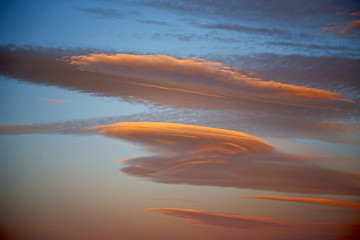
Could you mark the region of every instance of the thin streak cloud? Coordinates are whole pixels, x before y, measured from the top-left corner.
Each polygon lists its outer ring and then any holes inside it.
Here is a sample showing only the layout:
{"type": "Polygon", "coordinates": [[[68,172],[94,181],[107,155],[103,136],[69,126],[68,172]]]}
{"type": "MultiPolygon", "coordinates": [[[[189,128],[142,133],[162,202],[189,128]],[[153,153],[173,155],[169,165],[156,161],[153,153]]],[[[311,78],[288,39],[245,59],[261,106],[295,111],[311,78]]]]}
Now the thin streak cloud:
{"type": "Polygon", "coordinates": [[[337,34],[340,35],[348,34],[352,33],[359,32],[360,28],[360,20],[356,20],[351,22],[345,27],[345,29],[339,33],[337,34]]]}
{"type": "Polygon", "coordinates": [[[277,28],[256,28],[248,26],[236,25],[215,24],[199,24],[198,26],[202,28],[210,29],[223,30],[231,31],[248,33],[253,34],[263,34],[276,36],[280,37],[287,38],[291,35],[288,31],[279,29],[277,28]]]}
{"type": "Polygon", "coordinates": [[[40,100],[46,102],[52,103],[59,104],[67,103],[69,101],[65,100],[57,99],[46,98],[42,98],[38,100],[40,100]]]}
{"type": "Polygon", "coordinates": [[[242,196],[242,198],[264,199],[271,200],[289,201],[316,204],[319,205],[338,207],[343,208],[347,208],[356,210],[360,210],[360,203],[353,202],[347,201],[333,200],[329,199],[317,198],[311,198],[291,197],[271,196],[242,196]]]}
{"type": "Polygon", "coordinates": [[[110,8],[101,8],[103,7],[95,8],[88,8],[74,7],[75,10],[96,15],[100,17],[103,17],[113,19],[120,19],[124,17],[124,14],[120,11],[116,9],[110,8]]]}

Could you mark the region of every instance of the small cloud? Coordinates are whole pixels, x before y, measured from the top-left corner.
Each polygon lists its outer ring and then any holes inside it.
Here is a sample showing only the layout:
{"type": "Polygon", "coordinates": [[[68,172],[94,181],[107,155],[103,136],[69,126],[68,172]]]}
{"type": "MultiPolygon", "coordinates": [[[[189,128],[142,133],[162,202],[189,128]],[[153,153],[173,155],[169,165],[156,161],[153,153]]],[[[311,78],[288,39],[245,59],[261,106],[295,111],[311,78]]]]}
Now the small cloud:
{"type": "Polygon", "coordinates": [[[104,17],[112,19],[118,19],[123,18],[124,14],[118,10],[111,8],[88,8],[74,7],[74,9],[80,11],[96,15],[102,17],[104,17]]]}
{"type": "Polygon", "coordinates": [[[271,196],[242,196],[242,198],[266,199],[271,200],[291,201],[298,202],[308,203],[320,205],[330,206],[344,208],[348,208],[358,210],[360,210],[360,203],[345,201],[327,199],[317,198],[309,198],[291,197],[271,196]]]}
{"type": "Polygon", "coordinates": [[[57,99],[45,98],[41,98],[43,99],[39,99],[39,100],[51,103],[60,104],[68,103],[70,101],[57,99]]]}
{"type": "Polygon", "coordinates": [[[143,20],[139,22],[142,22],[140,23],[149,24],[164,25],[168,25],[168,23],[163,21],[148,20],[143,20]]]}
{"type": "Polygon", "coordinates": [[[343,15],[348,13],[345,11],[341,12],[336,12],[336,15],[343,15]]]}
{"type": "Polygon", "coordinates": [[[353,12],[348,15],[355,16],[360,16],[360,11],[356,12],[353,12]]]}
{"type": "Polygon", "coordinates": [[[154,33],[152,36],[152,40],[158,41],[156,40],[161,40],[162,36],[162,34],[160,33],[154,33]]]}
{"type": "Polygon", "coordinates": [[[210,29],[223,30],[231,31],[242,32],[250,34],[259,34],[274,35],[284,37],[289,37],[290,35],[288,31],[287,30],[283,30],[276,28],[258,28],[249,26],[239,25],[218,24],[197,24],[198,27],[210,29]]]}
{"type": "Polygon", "coordinates": [[[327,27],[325,27],[319,28],[323,31],[322,32],[332,31],[334,30],[338,30],[344,27],[340,26],[334,26],[332,23],[331,25],[327,24],[327,27]]]}

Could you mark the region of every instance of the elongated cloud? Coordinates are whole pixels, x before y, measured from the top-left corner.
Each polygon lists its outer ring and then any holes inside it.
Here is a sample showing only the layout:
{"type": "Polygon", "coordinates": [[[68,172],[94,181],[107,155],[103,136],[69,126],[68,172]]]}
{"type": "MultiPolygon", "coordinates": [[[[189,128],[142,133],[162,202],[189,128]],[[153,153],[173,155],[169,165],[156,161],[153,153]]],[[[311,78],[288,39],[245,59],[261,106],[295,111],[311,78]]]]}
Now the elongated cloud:
{"type": "Polygon", "coordinates": [[[327,199],[317,198],[311,198],[291,197],[271,196],[241,196],[244,198],[266,199],[271,200],[273,200],[290,201],[308,203],[322,205],[337,207],[344,208],[348,208],[358,210],[360,210],[360,203],[345,201],[327,199]]]}
{"type": "Polygon", "coordinates": [[[211,155],[212,153],[229,155],[242,154],[250,156],[272,150],[274,147],[255,137],[242,133],[234,131],[213,128],[173,123],[147,122],[126,122],[109,125],[97,126],[90,129],[100,134],[121,138],[141,143],[152,148],[156,151],[165,146],[171,153],[177,152],[190,154],[205,153],[211,155]]]}
{"type": "Polygon", "coordinates": [[[348,227],[340,224],[324,223],[293,223],[285,222],[275,219],[252,216],[246,216],[234,214],[228,214],[211,212],[198,210],[169,208],[151,208],[149,209],[145,209],[146,211],[159,213],[165,216],[173,217],[182,219],[190,224],[212,226],[233,228],[244,229],[248,229],[264,231],[287,232],[292,233],[303,234],[336,235],[342,235],[342,231],[346,230],[348,227]]]}
{"type": "Polygon", "coordinates": [[[39,100],[52,103],[59,104],[67,103],[69,101],[57,99],[45,98],[41,98],[43,99],[39,99],[39,100]]]}
{"type": "Polygon", "coordinates": [[[84,8],[74,7],[74,9],[80,11],[96,15],[102,17],[113,19],[120,19],[124,17],[124,14],[118,10],[110,8],[84,8]]]}
{"type": "Polygon", "coordinates": [[[252,34],[265,34],[278,36],[285,37],[285,38],[290,36],[289,32],[281,29],[275,28],[256,28],[248,26],[235,25],[217,24],[209,25],[211,24],[200,24],[199,27],[204,28],[222,30],[241,32],[252,34]]]}
{"type": "Polygon", "coordinates": [[[302,156],[288,154],[277,151],[275,147],[257,138],[240,132],[204,127],[170,123],[138,122],[125,122],[115,124],[90,127],[86,132],[124,139],[141,144],[143,148],[156,154],[155,155],[121,160],[127,166],[121,170],[126,173],[151,180],[156,182],[169,183],[229,187],[307,193],[325,193],[357,195],[359,191],[358,184],[360,179],[358,175],[330,169],[326,169],[313,164],[310,158],[302,156]]]}
{"type": "Polygon", "coordinates": [[[129,75],[137,77],[150,79],[161,85],[165,83],[174,83],[187,86],[187,85],[210,86],[224,88],[229,91],[236,90],[230,92],[233,94],[244,95],[249,98],[259,98],[290,99],[294,98],[303,99],[318,99],[332,101],[338,100],[347,101],[351,101],[344,98],[339,94],[313,88],[297,86],[270,81],[264,81],[241,74],[227,67],[218,62],[196,61],[192,59],[178,59],[164,55],[141,55],[119,54],[89,54],[91,55],[73,56],[68,59],[69,63],[79,67],[83,70],[123,76],[129,75]]]}

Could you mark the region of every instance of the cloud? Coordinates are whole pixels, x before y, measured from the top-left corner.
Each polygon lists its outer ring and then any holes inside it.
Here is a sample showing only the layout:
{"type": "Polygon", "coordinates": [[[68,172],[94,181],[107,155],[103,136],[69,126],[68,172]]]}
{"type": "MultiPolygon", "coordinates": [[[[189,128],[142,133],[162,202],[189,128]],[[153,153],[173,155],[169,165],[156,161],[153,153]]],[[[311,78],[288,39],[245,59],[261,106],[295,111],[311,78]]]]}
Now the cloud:
{"type": "Polygon", "coordinates": [[[267,218],[252,216],[248,216],[233,214],[218,213],[199,210],[170,208],[152,208],[148,209],[145,209],[145,211],[160,213],[161,215],[183,219],[189,224],[211,226],[244,229],[249,229],[259,231],[281,232],[288,233],[319,235],[329,235],[342,236],[344,231],[350,228],[350,226],[330,223],[294,223],[284,222],[277,219],[267,218]]]}
{"type": "Polygon", "coordinates": [[[328,23],[326,27],[322,27],[321,29],[323,32],[332,31],[338,31],[337,35],[344,35],[357,36],[356,33],[359,33],[360,27],[360,21],[359,19],[355,20],[353,20],[352,16],[360,16],[360,12],[353,12],[346,14],[348,13],[347,12],[337,13],[339,14],[345,14],[349,17],[344,21],[343,21],[335,23],[328,23]]]}
{"type": "Polygon", "coordinates": [[[74,7],[75,10],[81,11],[87,13],[93,14],[98,16],[112,19],[119,19],[123,18],[124,14],[118,10],[117,9],[109,8],[104,8],[100,7],[96,8],[88,8],[74,7]]]}
{"type": "MultiPolygon", "coordinates": [[[[246,55],[234,55],[226,57],[222,56],[206,56],[213,61],[221,61],[229,65],[240,67],[258,73],[254,76],[266,80],[277,79],[280,83],[297,84],[305,86],[316,86],[320,88],[341,93],[356,101],[359,101],[360,90],[357,84],[360,78],[360,74],[357,70],[360,63],[358,58],[335,56],[307,56],[295,54],[289,55],[285,55],[264,53],[262,54],[255,54],[250,56],[246,55]]],[[[356,48],[351,51],[356,53],[358,49],[356,48]]],[[[353,56],[350,52],[346,55],[353,56]]]]}
{"type": "Polygon", "coordinates": [[[348,24],[339,34],[338,32],[338,35],[342,35],[347,34],[358,32],[360,29],[360,20],[357,20],[353,21],[349,23],[348,24]]]}
{"type": "Polygon", "coordinates": [[[69,101],[57,99],[45,98],[41,98],[43,99],[39,99],[39,100],[52,103],[59,104],[67,103],[69,101]]]}
{"type": "Polygon", "coordinates": [[[280,152],[276,147],[260,139],[244,133],[221,129],[173,123],[145,122],[126,122],[104,125],[92,126],[97,123],[113,122],[115,120],[142,120],[157,115],[158,119],[166,120],[167,114],[155,113],[151,115],[136,115],[110,118],[62,122],[40,125],[0,125],[0,134],[60,133],[65,134],[94,134],[126,140],[138,145],[152,154],[148,156],[120,160],[126,166],[121,170],[128,174],[140,177],[151,181],[164,183],[206,186],[231,187],[246,189],[268,190],[281,192],[358,195],[360,178],[358,174],[324,168],[314,164],[319,159],[280,152]]]}
{"type": "MultiPolygon", "coordinates": [[[[210,156],[214,154],[212,159],[203,159],[204,163],[211,163],[214,158],[214,163],[218,162],[216,159],[218,154],[229,156],[238,154],[250,156],[265,152],[272,150],[274,146],[270,145],[255,137],[242,133],[234,131],[213,128],[173,123],[147,122],[126,122],[113,124],[96,126],[88,129],[89,131],[93,131],[97,134],[108,136],[116,137],[143,144],[147,150],[161,154],[170,155],[180,154],[197,155],[205,154],[210,156]]],[[[185,166],[195,164],[200,164],[203,162],[194,162],[188,161],[181,165],[185,166]]],[[[172,167],[176,168],[176,165],[172,167]]]]}
{"type": "Polygon", "coordinates": [[[311,158],[279,152],[275,147],[257,138],[240,132],[204,127],[171,123],[139,122],[126,122],[108,125],[98,126],[87,129],[91,133],[123,139],[140,144],[145,149],[156,155],[121,160],[127,166],[121,170],[126,173],[157,182],[166,183],[216,186],[304,193],[325,193],[358,195],[358,184],[360,179],[358,175],[320,167],[314,164],[311,158]]]}
{"type": "Polygon", "coordinates": [[[315,3],[309,0],[298,2],[300,1],[278,2],[269,2],[265,0],[258,0],[252,1],[244,0],[220,2],[214,0],[200,1],[184,0],[175,2],[168,0],[159,2],[157,1],[147,1],[137,2],[137,4],[141,4],[152,8],[172,10],[173,11],[185,15],[197,14],[197,16],[206,17],[212,19],[216,16],[218,18],[225,19],[229,21],[240,21],[265,22],[274,24],[286,21],[287,23],[299,26],[298,24],[315,26],[325,18],[329,18],[337,12],[351,12],[355,9],[359,9],[359,3],[355,1],[330,0],[325,2],[321,1],[315,3]]]}
{"type": "Polygon", "coordinates": [[[311,198],[291,197],[270,196],[241,196],[244,198],[264,199],[273,200],[290,201],[308,203],[321,205],[337,207],[344,208],[348,208],[358,210],[360,210],[360,203],[345,201],[327,199],[317,198],[311,198]]]}
{"type": "Polygon", "coordinates": [[[291,36],[290,35],[289,31],[283,30],[276,28],[258,28],[247,26],[239,25],[219,24],[197,24],[198,27],[210,29],[225,30],[231,31],[242,32],[252,34],[263,34],[281,37],[283,38],[291,36]]]}
{"type": "Polygon", "coordinates": [[[352,48],[342,45],[333,45],[335,46],[330,45],[326,45],[322,44],[323,45],[317,44],[306,44],[293,42],[275,41],[269,41],[265,43],[273,46],[277,46],[293,48],[299,48],[311,50],[320,50],[329,51],[340,52],[349,51],[349,52],[358,50],[356,48],[352,48]]]}
{"type": "Polygon", "coordinates": [[[359,145],[360,124],[356,123],[351,123],[351,114],[344,114],[342,117],[347,118],[348,123],[341,123],[340,117],[336,115],[328,116],[327,120],[319,118],[318,116],[313,115],[301,116],[301,117],[296,114],[292,115],[290,114],[285,116],[276,114],[244,112],[236,113],[232,111],[219,111],[215,113],[204,112],[196,124],[204,124],[208,126],[227,128],[236,130],[245,131],[248,133],[263,137],[290,138],[295,137],[305,139],[316,139],[327,142],[359,145]],[[331,123],[331,121],[339,121],[339,123],[331,123]]]}
{"type": "Polygon", "coordinates": [[[359,75],[356,70],[357,60],[338,58],[314,58],[299,56],[260,55],[234,58],[232,62],[239,67],[233,68],[224,66],[221,62],[195,59],[179,59],[164,55],[100,54],[87,54],[95,50],[73,49],[58,49],[35,47],[20,48],[12,46],[0,48],[0,72],[3,76],[42,85],[52,85],[76,91],[94,94],[98,96],[114,97],[130,102],[143,103],[158,106],[164,106],[186,112],[171,118],[171,122],[212,125],[216,122],[223,127],[228,128],[221,122],[226,122],[231,128],[261,136],[302,137],[347,143],[358,143],[358,130],[348,131],[346,125],[355,126],[353,120],[359,115],[358,104],[349,102],[339,94],[334,92],[339,91],[344,95],[350,95],[352,100],[358,97],[356,85],[359,75]],[[343,128],[317,128],[321,124],[344,124],[343,128]],[[180,116],[185,115],[201,115],[194,120],[183,121],[180,116]],[[334,91],[316,89],[317,85],[326,89],[335,86],[334,91]],[[257,72],[257,75],[250,74],[246,69],[257,72]],[[262,67],[252,67],[253,62],[262,67]],[[305,86],[294,86],[295,82],[305,86]],[[63,56],[67,56],[68,62],[64,61],[63,56]],[[279,79],[282,83],[271,80],[279,79]],[[314,67],[309,69],[309,64],[314,67]]]}
{"type": "Polygon", "coordinates": [[[178,119],[178,115],[182,115],[185,122],[191,122],[197,114],[197,112],[189,113],[184,111],[164,110],[153,109],[151,113],[147,113],[128,115],[122,115],[109,117],[105,117],[85,119],[65,121],[60,121],[49,123],[42,123],[29,125],[11,124],[6,124],[0,125],[0,134],[8,135],[11,134],[27,134],[40,133],[45,134],[50,133],[73,134],[89,134],[89,132],[83,130],[97,125],[113,124],[115,122],[127,122],[131,121],[136,122],[140,122],[145,120],[150,121],[169,121],[173,120],[178,119]]]}
{"type": "Polygon", "coordinates": [[[155,81],[160,85],[168,83],[178,84],[182,87],[186,87],[190,82],[194,85],[202,86],[207,85],[225,89],[232,94],[243,95],[247,98],[254,98],[274,99],[280,101],[290,101],[293,99],[317,99],[331,101],[352,101],[344,98],[339,94],[308,87],[298,86],[271,81],[264,81],[260,79],[241,74],[227,67],[224,67],[220,62],[195,61],[191,59],[178,59],[164,55],[142,55],[120,54],[89,54],[91,55],[74,56],[64,59],[71,64],[85,71],[96,72],[121,76],[127,76],[145,78],[155,81]],[[249,91],[252,95],[247,94],[249,91]],[[237,90],[233,92],[230,90],[237,90]]]}
{"type": "Polygon", "coordinates": [[[163,21],[148,20],[143,20],[139,22],[142,22],[140,23],[149,24],[164,25],[168,25],[168,23],[163,21]]]}

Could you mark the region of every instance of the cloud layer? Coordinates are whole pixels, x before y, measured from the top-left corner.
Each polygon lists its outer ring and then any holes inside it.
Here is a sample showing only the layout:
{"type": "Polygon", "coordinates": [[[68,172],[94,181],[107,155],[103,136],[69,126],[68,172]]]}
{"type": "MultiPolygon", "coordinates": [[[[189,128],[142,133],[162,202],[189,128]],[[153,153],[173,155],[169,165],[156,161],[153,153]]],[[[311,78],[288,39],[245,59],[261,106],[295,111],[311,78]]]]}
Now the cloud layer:
{"type": "MultiPolygon", "coordinates": [[[[252,129],[255,135],[271,136],[302,137],[355,144],[359,143],[359,124],[354,120],[359,114],[359,107],[357,103],[352,103],[334,92],[313,87],[304,87],[310,82],[302,82],[296,77],[311,72],[296,68],[296,66],[305,66],[308,61],[318,62],[322,59],[306,59],[294,56],[283,59],[278,56],[258,56],[257,62],[263,66],[269,66],[271,61],[277,66],[285,66],[284,62],[295,70],[283,69],[265,69],[259,79],[243,69],[226,67],[219,62],[212,62],[201,59],[179,59],[164,55],[96,54],[83,55],[87,50],[70,50],[35,48],[18,48],[9,46],[1,48],[0,55],[0,72],[3,76],[37,84],[58,86],[66,89],[95,94],[100,96],[115,97],[131,102],[149,103],[158,106],[165,106],[177,109],[187,109],[191,112],[195,109],[205,110],[209,116],[196,118],[198,124],[212,125],[212,122],[220,122],[231,120],[230,127],[242,131],[252,129]],[[284,83],[262,80],[266,75],[281,79],[284,83]],[[303,86],[296,86],[291,83],[299,81],[303,86]],[[224,114],[228,116],[223,119],[224,114]]],[[[321,79],[316,82],[319,86],[329,82],[329,76],[335,76],[338,72],[351,74],[339,76],[330,81],[337,84],[339,78],[350,79],[353,83],[358,77],[351,68],[341,68],[333,74],[325,75],[323,82],[321,72],[326,73],[322,67],[315,73],[318,75],[309,75],[307,79],[321,79]]],[[[249,57],[249,63],[242,59],[242,65],[251,67],[251,63],[255,60],[249,57]]],[[[323,65],[329,65],[337,59],[329,59],[323,65]]],[[[349,84],[348,89],[355,89],[353,84],[349,84]]],[[[175,122],[181,122],[180,118],[171,120],[175,122]]]]}

